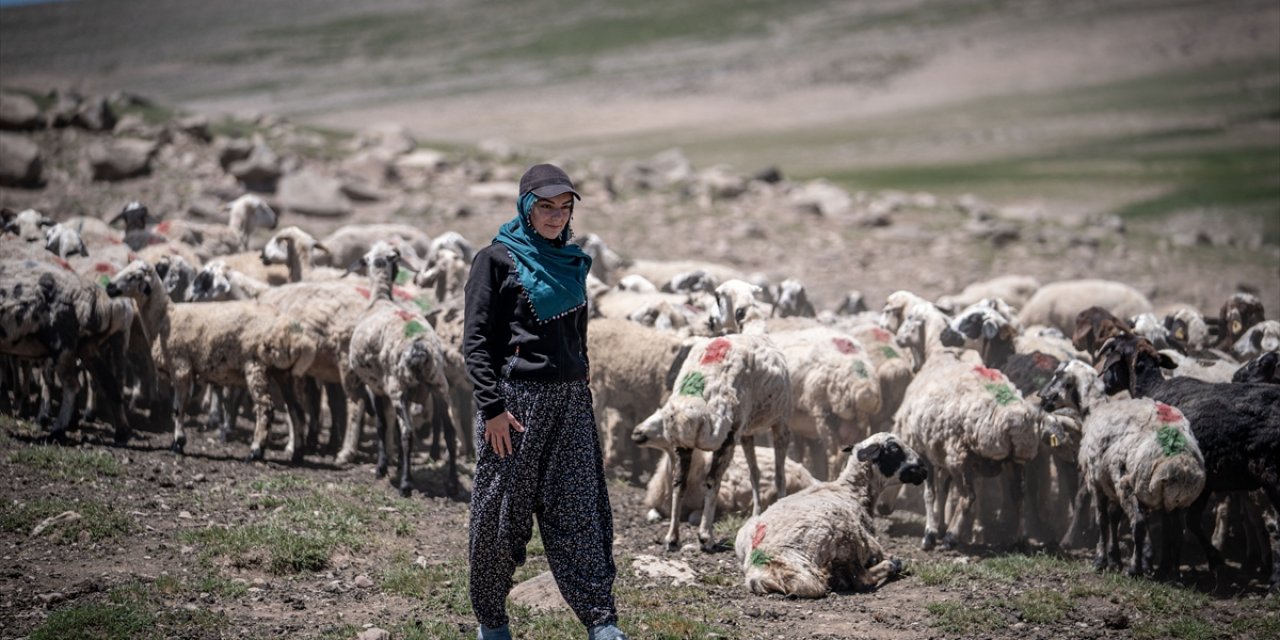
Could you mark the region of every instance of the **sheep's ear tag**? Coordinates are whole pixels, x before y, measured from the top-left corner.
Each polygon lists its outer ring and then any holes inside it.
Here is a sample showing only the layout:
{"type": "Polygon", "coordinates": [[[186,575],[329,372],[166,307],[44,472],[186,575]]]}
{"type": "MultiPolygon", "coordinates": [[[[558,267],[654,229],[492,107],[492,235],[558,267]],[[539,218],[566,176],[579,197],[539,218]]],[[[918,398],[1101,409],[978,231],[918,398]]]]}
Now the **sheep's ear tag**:
{"type": "Polygon", "coordinates": [[[1050,433],[1050,442],[1051,446],[1055,448],[1059,446],[1060,442],[1058,437],[1056,433],[1050,433]]]}
{"type": "Polygon", "coordinates": [[[1242,328],[1242,323],[1238,320],[1236,320],[1231,323],[1231,329],[1232,333],[1239,333],[1242,328]]]}

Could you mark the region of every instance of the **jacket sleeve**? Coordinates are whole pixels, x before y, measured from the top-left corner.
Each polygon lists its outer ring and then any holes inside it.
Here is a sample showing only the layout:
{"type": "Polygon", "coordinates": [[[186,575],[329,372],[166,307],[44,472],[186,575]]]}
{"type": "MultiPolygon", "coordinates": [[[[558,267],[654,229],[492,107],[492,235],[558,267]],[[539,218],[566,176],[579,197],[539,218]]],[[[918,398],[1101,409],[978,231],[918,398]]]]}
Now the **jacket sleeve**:
{"type": "Polygon", "coordinates": [[[498,390],[498,368],[506,341],[502,340],[494,307],[498,300],[498,289],[502,281],[499,276],[498,269],[488,252],[481,251],[475,256],[465,288],[465,304],[463,350],[468,374],[474,386],[475,404],[486,421],[505,412],[505,403],[498,390]]]}
{"type": "Polygon", "coordinates": [[[590,370],[590,362],[588,350],[588,328],[589,320],[588,316],[590,315],[588,308],[585,308],[578,313],[578,331],[581,338],[581,350],[583,359],[587,369],[588,377],[590,370]]]}

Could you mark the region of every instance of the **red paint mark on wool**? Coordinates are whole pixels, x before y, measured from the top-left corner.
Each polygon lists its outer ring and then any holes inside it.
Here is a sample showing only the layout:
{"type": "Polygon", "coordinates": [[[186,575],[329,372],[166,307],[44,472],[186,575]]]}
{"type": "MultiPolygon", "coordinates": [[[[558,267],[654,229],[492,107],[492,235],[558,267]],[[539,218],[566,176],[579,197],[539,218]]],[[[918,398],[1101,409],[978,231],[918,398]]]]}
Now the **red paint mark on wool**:
{"type": "Polygon", "coordinates": [[[1157,402],[1157,415],[1160,421],[1164,423],[1170,423],[1182,421],[1183,417],[1179,410],[1174,407],[1161,402],[1157,402]]]}
{"type": "Polygon", "coordinates": [[[893,337],[891,333],[882,328],[873,328],[872,334],[876,340],[883,342],[887,342],[891,341],[893,337]]]}
{"type": "Polygon", "coordinates": [[[401,288],[397,287],[393,287],[392,292],[394,297],[407,301],[411,301],[415,298],[411,293],[401,288]]]}
{"type": "Polygon", "coordinates": [[[715,338],[708,346],[699,363],[704,365],[717,363],[723,361],[729,350],[731,345],[730,341],[724,338],[715,338]]]}
{"type": "Polygon", "coordinates": [[[766,529],[766,524],[763,522],[757,522],[752,538],[752,542],[751,547],[754,549],[761,543],[765,535],[766,529]]]}
{"type": "Polygon", "coordinates": [[[400,319],[406,322],[410,321],[414,319],[414,315],[406,310],[399,310],[395,313],[400,319]]]}
{"type": "Polygon", "coordinates": [[[155,232],[161,234],[167,234],[170,230],[171,225],[170,221],[165,221],[157,225],[154,229],[155,232]]]}
{"type": "Polygon", "coordinates": [[[63,268],[68,271],[74,271],[71,265],[66,261],[62,259],[55,256],[53,258],[54,262],[63,268]]]}
{"type": "Polygon", "coordinates": [[[94,271],[100,273],[114,273],[116,270],[113,264],[103,262],[99,262],[94,265],[94,271]]]}
{"type": "Polygon", "coordinates": [[[836,337],[831,340],[839,352],[846,355],[855,353],[858,351],[858,347],[849,339],[841,337],[836,337]]]}
{"type": "Polygon", "coordinates": [[[356,287],[356,291],[364,298],[369,299],[371,296],[370,290],[364,287],[356,287]]]}
{"type": "Polygon", "coordinates": [[[999,371],[978,365],[973,368],[973,371],[982,377],[991,381],[1000,381],[1003,376],[999,371]]]}
{"type": "Polygon", "coordinates": [[[1032,357],[1034,367],[1040,370],[1051,370],[1056,368],[1055,360],[1052,356],[1039,352],[1035,352],[1032,357]]]}

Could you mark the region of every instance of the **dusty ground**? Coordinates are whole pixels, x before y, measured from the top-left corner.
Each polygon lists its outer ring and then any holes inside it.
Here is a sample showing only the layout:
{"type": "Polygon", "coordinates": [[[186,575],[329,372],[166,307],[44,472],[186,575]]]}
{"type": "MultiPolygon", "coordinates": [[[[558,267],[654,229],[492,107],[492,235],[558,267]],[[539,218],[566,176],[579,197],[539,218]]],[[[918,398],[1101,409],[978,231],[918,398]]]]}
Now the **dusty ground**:
{"type": "MultiPolygon", "coordinates": [[[[6,420],[0,478],[7,490],[0,552],[5,569],[0,576],[0,638],[21,638],[60,610],[102,603],[132,584],[159,594],[153,610],[166,613],[164,637],[348,638],[367,624],[393,630],[399,637],[468,638],[469,616],[441,606],[453,584],[433,585],[430,596],[409,597],[392,587],[392,574],[415,558],[424,567],[452,569],[447,578],[464,582],[467,507],[464,494],[457,499],[441,496],[439,467],[421,459],[413,496],[403,501],[386,482],[374,479],[370,463],[337,469],[330,458],[314,456],[298,467],[271,460],[255,465],[240,461],[247,448],[243,431],[225,446],[196,433],[184,459],[165,451],[168,435],[144,433],[126,448],[100,447],[110,436],[93,424],[73,437],[79,452],[116,460],[119,473],[64,475],[37,462],[29,426],[6,420]],[[338,550],[321,570],[272,573],[260,555],[202,558],[205,547],[182,536],[213,527],[242,527],[269,520],[291,496],[357,495],[369,520],[359,533],[369,543],[357,552],[338,550]],[[18,506],[57,499],[107,502],[110,512],[125,514],[135,525],[132,533],[98,540],[84,523],[55,527],[37,536],[7,528],[18,506]]],[[[891,554],[906,559],[910,573],[871,594],[837,593],[818,601],[744,595],[731,549],[707,555],[692,547],[666,554],[659,543],[666,526],[644,522],[641,489],[616,480],[610,486],[615,515],[619,599],[624,626],[637,638],[904,639],[957,637],[1074,639],[1163,637],[1186,629],[1162,625],[1161,616],[1196,619],[1195,637],[1263,638],[1280,626],[1280,610],[1274,598],[1260,601],[1258,580],[1232,565],[1217,584],[1203,572],[1191,588],[1142,592],[1149,583],[1093,574],[1085,552],[1060,553],[1055,565],[1018,568],[1021,555],[990,547],[925,553],[918,550],[921,520],[908,512],[877,520],[878,533],[891,554]],[[630,561],[641,554],[688,562],[697,576],[692,592],[673,588],[663,580],[638,575],[630,561]],[[929,581],[930,572],[969,571],[1002,562],[1014,564],[1002,577],[977,572],[956,580],[929,581]],[[659,616],[664,612],[704,623],[719,635],[673,627],[659,616]],[[1028,604],[1035,596],[1058,603],[1050,621],[1028,604]],[[945,627],[957,607],[977,612],[958,627],[945,627]]],[[[520,614],[516,616],[517,638],[576,637],[535,625],[550,615],[569,625],[563,613],[520,614]]],[[[523,580],[546,567],[536,551],[523,580]]]]}

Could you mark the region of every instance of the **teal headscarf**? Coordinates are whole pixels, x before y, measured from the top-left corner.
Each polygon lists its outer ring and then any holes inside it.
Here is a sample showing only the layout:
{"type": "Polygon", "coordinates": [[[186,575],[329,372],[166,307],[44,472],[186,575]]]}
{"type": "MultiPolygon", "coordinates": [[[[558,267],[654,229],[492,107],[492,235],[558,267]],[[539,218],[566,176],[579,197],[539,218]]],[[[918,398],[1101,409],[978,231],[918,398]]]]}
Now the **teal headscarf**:
{"type": "Polygon", "coordinates": [[[514,262],[520,282],[539,322],[546,322],[585,305],[586,301],[586,277],[591,265],[591,258],[584,253],[579,246],[567,242],[572,234],[567,224],[556,242],[548,240],[536,232],[531,223],[531,211],[539,197],[530,192],[521,195],[517,201],[517,217],[502,226],[494,240],[506,246],[514,262]]]}

